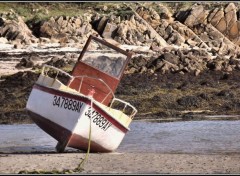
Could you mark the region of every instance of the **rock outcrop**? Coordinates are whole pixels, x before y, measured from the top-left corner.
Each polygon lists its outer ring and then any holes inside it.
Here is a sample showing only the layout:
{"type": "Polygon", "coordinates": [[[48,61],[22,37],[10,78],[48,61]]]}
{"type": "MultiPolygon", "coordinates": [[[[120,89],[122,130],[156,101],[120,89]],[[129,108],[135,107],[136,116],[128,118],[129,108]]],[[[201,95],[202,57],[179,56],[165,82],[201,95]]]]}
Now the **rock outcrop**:
{"type": "Polygon", "coordinates": [[[15,48],[20,48],[24,45],[28,45],[38,42],[42,44],[54,42],[60,43],[62,47],[72,43],[72,46],[81,48],[85,43],[89,35],[98,35],[106,40],[118,46],[123,45],[132,45],[149,47],[144,56],[142,51],[133,50],[135,54],[129,67],[129,73],[138,72],[162,73],[162,74],[170,72],[183,74],[191,72],[198,76],[203,70],[214,70],[226,72],[230,72],[240,67],[240,51],[239,47],[240,43],[239,31],[240,23],[238,19],[239,8],[233,3],[227,3],[224,5],[214,7],[211,11],[209,3],[196,3],[187,9],[174,13],[161,3],[154,3],[151,6],[147,5],[152,3],[134,3],[134,7],[123,2],[124,7],[115,7],[113,12],[109,14],[110,9],[106,5],[100,8],[96,7],[97,11],[88,12],[82,15],[72,17],[66,16],[51,17],[50,19],[39,22],[37,27],[31,26],[34,31],[35,36],[28,26],[24,23],[23,19],[13,12],[6,14],[2,14],[0,21],[0,43],[13,43],[15,48]]]}
{"type": "Polygon", "coordinates": [[[13,13],[3,14],[1,15],[0,20],[0,37],[2,37],[6,38],[9,42],[13,42],[19,47],[23,44],[30,45],[30,44],[38,42],[38,40],[32,33],[32,32],[25,23],[21,17],[12,12],[13,13]]]}
{"type": "Polygon", "coordinates": [[[46,38],[50,38],[52,42],[53,41],[58,42],[63,44],[70,43],[85,43],[86,39],[92,34],[96,34],[96,33],[92,28],[92,27],[88,18],[84,18],[84,16],[74,17],[62,16],[58,16],[60,17],[52,17],[47,21],[46,21],[41,25],[40,30],[40,37],[46,38]]]}

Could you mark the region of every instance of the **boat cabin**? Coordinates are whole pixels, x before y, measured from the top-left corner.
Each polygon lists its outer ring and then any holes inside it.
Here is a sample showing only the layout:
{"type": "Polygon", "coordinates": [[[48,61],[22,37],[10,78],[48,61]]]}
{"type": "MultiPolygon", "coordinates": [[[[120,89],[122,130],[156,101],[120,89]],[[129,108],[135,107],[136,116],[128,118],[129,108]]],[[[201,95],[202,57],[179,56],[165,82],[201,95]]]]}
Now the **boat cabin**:
{"type": "Polygon", "coordinates": [[[68,86],[71,88],[76,90],[84,95],[88,95],[92,94],[93,98],[97,101],[109,107],[109,105],[113,97],[119,83],[123,75],[124,70],[126,67],[132,55],[131,53],[123,50],[111,44],[106,41],[99,38],[91,35],[88,39],[79,57],[77,62],[74,67],[71,75],[74,76],[74,80],[69,81],[68,86]]]}

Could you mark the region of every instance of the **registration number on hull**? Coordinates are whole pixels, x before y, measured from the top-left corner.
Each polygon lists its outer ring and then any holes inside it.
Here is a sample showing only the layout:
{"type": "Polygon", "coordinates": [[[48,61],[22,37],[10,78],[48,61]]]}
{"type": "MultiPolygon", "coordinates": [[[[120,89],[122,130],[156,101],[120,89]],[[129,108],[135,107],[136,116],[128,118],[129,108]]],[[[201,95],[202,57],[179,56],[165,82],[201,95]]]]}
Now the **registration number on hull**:
{"type": "Polygon", "coordinates": [[[83,102],[75,101],[77,100],[72,100],[72,99],[60,96],[56,96],[55,94],[53,101],[53,106],[57,106],[57,107],[66,109],[78,112],[79,113],[83,105],[83,102]]]}
{"type": "MultiPolygon", "coordinates": [[[[55,95],[53,99],[53,106],[55,106],[59,108],[62,108],[80,113],[80,112],[82,108],[84,103],[79,101],[64,97],[55,95]]],[[[93,123],[98,126],[101,130],[106,131],[111,125],[112,127],[112,123],[111,123],[104,117],[98,112],[94,110],[92,112],[92,118],[91,118],[93,123]]],[[[91,107],[89,107],[87,111],[85,113],[86,116],[91,117],[91,107]]]]}
{"type": "Polygon", "coordinates": [[[104,131],[106,131],[111,125],[112,127],[112,123],[111,123],[104,117],[98,112],[94,110],[92,112],[92,118],[91,117],[91,107],[89,107],[87,111],[86,110],[85,115],[92,119],[93,124],[94,122],[95,124],[96,125],[101,129],[104,131]]]}

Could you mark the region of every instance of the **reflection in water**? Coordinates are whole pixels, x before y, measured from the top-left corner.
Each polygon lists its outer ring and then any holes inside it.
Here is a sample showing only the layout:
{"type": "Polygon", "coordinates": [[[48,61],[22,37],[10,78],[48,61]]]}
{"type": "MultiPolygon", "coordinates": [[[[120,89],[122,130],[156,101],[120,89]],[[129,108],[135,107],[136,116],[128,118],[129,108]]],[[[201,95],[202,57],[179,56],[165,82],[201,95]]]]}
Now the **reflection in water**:
{"type": "MultiPolygon", "coordinates": [[[[215,153],[236,152],[240,152],[240,121],[198,121],[180,122],[158,123],[134,121],[130,126],[131,130],[126,135],[116,152],[148,152],[171,153],[215,153]]],[[[55,148],[57,141],[47,134],[34,124],[26,124],[22,125],[0,125],[0,132],[1,136],[0,141],[0,153],[25,152],[55,152],[55,148]]],[[[76,151],[75,149],[67,148],[67,152],[76,151]]]]}

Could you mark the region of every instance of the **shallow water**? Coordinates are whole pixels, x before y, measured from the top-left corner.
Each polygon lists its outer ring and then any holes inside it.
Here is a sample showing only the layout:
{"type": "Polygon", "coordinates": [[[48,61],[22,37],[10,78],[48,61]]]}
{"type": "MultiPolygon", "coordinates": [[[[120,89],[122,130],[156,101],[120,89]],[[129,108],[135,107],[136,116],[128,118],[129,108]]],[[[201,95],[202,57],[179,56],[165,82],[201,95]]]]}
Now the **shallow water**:
{"type": "MultiPolygon", "coordinates": [[[[121,153],[140,152],[176,153],[201,153],[203,154],[236,152],[240,152],[240,121],[198,121],[178,122],[160,123],[152,122],[134,121],[130,126],[131,130],[127,133],[119,147],[116,151],[121,153]]],[[[34,124],[22,124],[20,125],[0,125],[0,132],[1,136],[0,141],[0,153],[12,153],[51,152],[55,152],[55,148],[57,141],[47,134],[34,124]]],[[[65,152],[75,152],[79,150],[67,148],[65,152]]]]}

